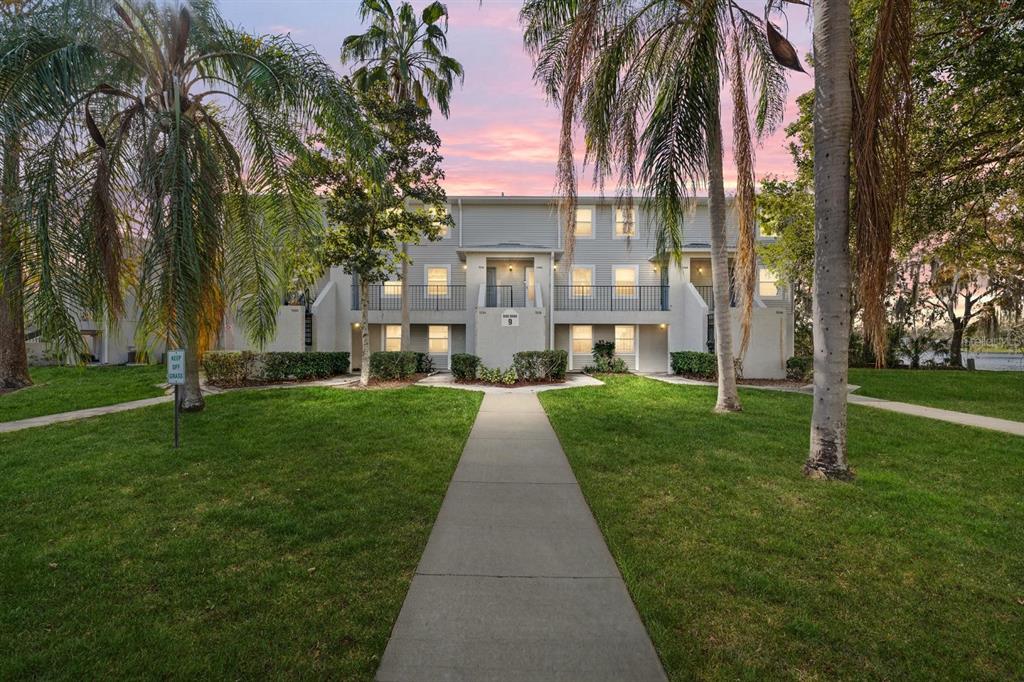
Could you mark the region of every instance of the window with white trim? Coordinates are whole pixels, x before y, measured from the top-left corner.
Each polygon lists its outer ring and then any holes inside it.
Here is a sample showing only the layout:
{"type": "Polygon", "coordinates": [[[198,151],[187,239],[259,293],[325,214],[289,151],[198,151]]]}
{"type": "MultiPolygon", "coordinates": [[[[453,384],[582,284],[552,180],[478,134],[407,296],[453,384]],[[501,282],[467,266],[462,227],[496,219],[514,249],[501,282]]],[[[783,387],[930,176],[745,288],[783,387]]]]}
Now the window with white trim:
{"type": "Polygon", "coordinates": [[[593,333],[591,325],[571,325],[571,342],[573,354],[588,354],[592,352],[593,346],[593,333]]]}
{"type": "Polygon", "coordinates": [[[571,274],[572,296],[581,297],[590,297],[593,293],[593,284],[594,272],[592,266],[573,266],[571,274]]]}
{"type": "Polygon", "coordinates": [[[449,351],[449,327],[445,325],[428,325],[428,352],[432,354],[447,354],[449,351]]]}
{"type": "Polygon", "coordinates": [[[635,236],[638,210],[635,207],[631,209],[619,208],[615,208],[615,229],[614,236],[617,238],[622,238],[635,236]]]}
{"type": "Polygon", "coordinates": [[[638,266],[632,265],[626,266],[615,266],[613,271],[615,288],[614,290],[616,298],[633,298],[637,297],[638,291],[638,266]]]}
{"type": "Polygon", "coordinates": [[[758,293],[761,298],[771,298],[780,296],[781,294],[777,275],[769,268],[763,266],[759,268],[759,274],[758,293]]]}
{"type": "Polygon", "coordinates": [[[448,296],[449,273],[450,275],[448,266],[443,266],[427,265],[425,268],[425,274],[427,289],[427,294],[433,296],[448,296]]]}
{"type": "Polygon", "coordinates": [[[383,285],[383,295],[390,297],[397,297],[401,296],[402,286],[402,282],[396,280],[394,281],[386,281],[383,285]]]}
{"type": "Polygon", "coordinates": [[[593,207],[580,207],[576,209],[576,229],[575,236],[578,238],[592,238],[594,235],[594,211],[593,207]]]}
{"type": "Polygon", "coordinates": [[[635,335],[636,327],[633,325],[615,325],[615,350],[617,354],[625,354],[627,355],[635,353],[635,335]]]}
{"type": "Polygon", "coordinates": [[[401,325],[385,325],[384,351],[401,351],[401,325]]]}

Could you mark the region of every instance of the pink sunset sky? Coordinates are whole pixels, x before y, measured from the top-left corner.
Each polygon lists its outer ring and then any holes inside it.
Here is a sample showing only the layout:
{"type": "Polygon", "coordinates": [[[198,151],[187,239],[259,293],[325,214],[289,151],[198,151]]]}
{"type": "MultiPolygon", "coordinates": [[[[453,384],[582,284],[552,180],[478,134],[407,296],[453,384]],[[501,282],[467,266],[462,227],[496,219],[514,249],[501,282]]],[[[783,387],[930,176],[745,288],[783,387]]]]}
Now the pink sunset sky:
{"type": "MultiPolygon", "coordinates": [[[[442,139],[446,173],[446,190],[452,195],[549,194],[553,192],[559,123],[558,109],[547,101],[542,89],[532,81],[532,64],[522,45],[522,32],[518,22],[519,2],[488,0],[449,0],[449,51],[465,68],[465,84],[453,94],[449,120],[435,113],[433,123],[442,139]]],[[[349,70],[340,64],[339,49],[344,36],[362,31],[356,0],[220,0],[226,19],[254,33],[290,33],[297,42],[312,45],[342,74],[349,70]]],[[[758,180],[768,174],[792,177],[793,168],[781,127],[758,147],[756,169],[758,180]]],[[[810,47],[809,19],[803,7],[789,10],[788,28],[783,20],[780,30],[790,38],[804,62],[810,47]]],[[[787,108],[783,127],[796,115],[796,96],[814,87],[811,75],[790,72],[787,108]]],[[[728,152],[731,124],[728,115],[731,103],[724,92],[726,144],[728,152]]],[[[580,194],[594,194],[589,172],[581,176],[580,194]]],[[[726,157],[726,187],[735,187],[731,158],[726,157]]],[[[753,1],[740,3],[758,15],[763,14],[763,3],[753,1]]],[[[413,0],[418,10],[427,3],[423,0],[413,0]]]]}

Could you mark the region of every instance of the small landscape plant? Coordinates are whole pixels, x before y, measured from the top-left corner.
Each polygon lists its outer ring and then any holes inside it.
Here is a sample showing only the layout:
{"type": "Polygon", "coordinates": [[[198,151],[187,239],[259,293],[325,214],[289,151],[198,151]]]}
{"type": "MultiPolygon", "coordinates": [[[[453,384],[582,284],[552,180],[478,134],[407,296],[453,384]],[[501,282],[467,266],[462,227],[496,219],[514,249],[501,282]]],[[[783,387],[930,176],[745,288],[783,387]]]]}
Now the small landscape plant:
{"type": "Polygon", "coordinates": [[[711,380],[717,379],[716,356],[712,353],[692,351],[671,352],[671,366],[674,374],[684,374],[711,380]]]}
{"type": "Polygon", "coordinates": [[[416,374],[418,365],[417,353],[410,351],[380,351],[370,354],[370,378],[381,380],[397,380],[406,379],[416,374]]]}
{"type": "Polygon", "coordinates": [[[484,366],[480,366],[478,373],[479,379],[486,383],[506,385],[512,385],[516,383],[517,377],[514,368],[503,369],[499,367],[493,368],[488,368],[484,366]]]}
{"type": "Polygon", "coordinates": [[[595,355],[595,363],[584,368],[584,372],[589,374],[598,373],[628,373],[629,370],[624,360],[619,357],[611,357],[597,356],[595,355]]]}
{"type": "Polygon", "coordinates": [[[559,381],[564,380],[568,362],[568,353],[564,350],[545,350],[541,351],[523,351],[513,354],[513,368],[519,380],[531,382],[536,381],[559,381]]]}
{"type": "Polygon", "coordinates": [[[477,377],[477,372],[480,365],[480,358],[476,355],[465,353],[452,354],[451,361],[451,372],[456,381],[474,381],[477,377]]]}
{"type": "Polygon", "coordinates": [[[795,381],[811,381],[813,378],[813,358],[809,356],[793,356],[786,360],[786,378],[795,381]]]}

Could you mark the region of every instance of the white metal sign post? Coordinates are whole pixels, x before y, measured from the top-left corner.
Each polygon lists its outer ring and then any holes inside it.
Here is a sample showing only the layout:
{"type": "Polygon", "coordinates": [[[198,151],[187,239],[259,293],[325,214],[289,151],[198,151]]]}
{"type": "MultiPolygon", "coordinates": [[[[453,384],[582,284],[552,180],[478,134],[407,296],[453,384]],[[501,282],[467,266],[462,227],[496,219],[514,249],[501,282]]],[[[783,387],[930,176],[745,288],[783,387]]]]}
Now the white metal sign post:
{"type": "Polygon", "coordinates": [[[179,423],[180,401],[180,386],[185,383],[185,351],[180,349],[167,351],[167,382],[174,386],[174,447],[179,448],[179,423]]]}

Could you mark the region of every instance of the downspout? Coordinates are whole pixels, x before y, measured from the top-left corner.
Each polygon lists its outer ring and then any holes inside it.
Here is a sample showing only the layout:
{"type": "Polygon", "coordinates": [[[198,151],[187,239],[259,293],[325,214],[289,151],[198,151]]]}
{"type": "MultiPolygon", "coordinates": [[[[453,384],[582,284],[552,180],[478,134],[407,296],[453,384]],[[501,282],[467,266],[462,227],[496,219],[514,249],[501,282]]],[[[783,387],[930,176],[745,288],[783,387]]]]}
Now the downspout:
{"type": "Polygon", "coordinates": [[[549,288],[548,305],[549,327],[549,335],[548,350],[554,350],[554,320],[553,316],[554,308],[554,301],[553,292],[555,272],[554,267],[555,262],[554,257],[554,251],[550,252],[549,275],[549,288]]]}
{"type": "Polygon", "coordinates": [[[461,196],[458,200],[459,216],[458,226],[459,234],[459,247],[462,248],[463,244],[463,217],[462,200],[461,196]]]}

